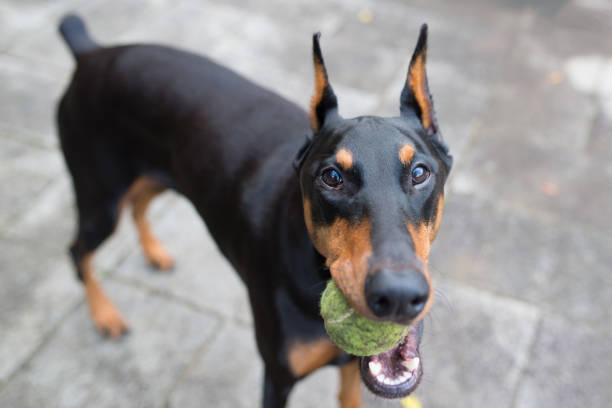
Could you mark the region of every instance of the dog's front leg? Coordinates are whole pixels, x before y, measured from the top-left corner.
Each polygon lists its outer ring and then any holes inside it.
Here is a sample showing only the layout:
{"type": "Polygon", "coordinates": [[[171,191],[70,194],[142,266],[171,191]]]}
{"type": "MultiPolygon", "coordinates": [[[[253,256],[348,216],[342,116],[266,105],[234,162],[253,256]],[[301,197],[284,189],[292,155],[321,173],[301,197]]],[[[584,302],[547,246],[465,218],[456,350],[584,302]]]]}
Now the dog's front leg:
{"type": "Polygon", "coordinates": [[[289,395],[296,381],[294,377],[286,374],[286,372],[279,375],[279,370],[275,370],[266,363],[263,396],[263,408],[281,408],[285,407],[289,395]]]}
{"type": "Polygon", "coordinates": [[[338,395],[341,408],[361,408],[361,390],[360,385],[361,383],[359,367],[359,359],[355,359],[340,367],[340,390],[338,395]]]}

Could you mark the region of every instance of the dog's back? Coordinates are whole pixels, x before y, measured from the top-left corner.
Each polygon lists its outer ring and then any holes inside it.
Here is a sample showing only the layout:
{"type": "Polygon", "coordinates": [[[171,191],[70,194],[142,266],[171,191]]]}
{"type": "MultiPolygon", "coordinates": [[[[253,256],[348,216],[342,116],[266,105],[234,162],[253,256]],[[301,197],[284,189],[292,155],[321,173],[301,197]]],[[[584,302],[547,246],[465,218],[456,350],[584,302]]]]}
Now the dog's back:
{"type": "MultiPolygon", "coordinates": [[[[204,57],[159,45],[133,45],[103,48],[89,37],[79,17],[69,16],[61,23],[60,30],[76,58],[77,66],[71,83],[60,104],[58,118],[62,146],[76,186],[79,206],[99,205],[102,188],[108,194],[103,200],[116,207],[135,180],[144,175],[148,175],[188,196],[203,216],[225,254],[234,262],[231,251],[223,246],[224,237],[235,242],[235,233],[229,225],[246,211],[260,212],[274,207],[273,201],[250,207],[245,201],[253,199],[262,184],[283,186],[294,175],[290,161],[310,130],[306,113],[294,104],[256,85],[230,70],[204,57]],[[246,176],[253,185],[242,189],[246,176]]],[[[256,214],[248,220],[262,219],[263,214],[256,214]]]]}
{"type": "MultiPolygon", "coordinates": [[[[102,48],[89,37],[81,20],[71,15],[62,22],[60,30],[78,61],[75,75],[60,108],[60,121],[81,120],[95,125],[94,133],[104,133],[104,138],[113,138],[125,145],[133,141],[140,157],[147,146],[160,146],[159,152],[151,151],[153,164],[171,173],[176,166],[169,157],[155,157],[168,156],[168,152],[187,146],[191,149],[199,149],[209,166],[217,169],[216,180],[220,172],[231,177],[249,158],[266,156],[280,145],[290,143],[295,151],[309,130],[308,120],[305,112],[294,104],[264,89],[229,70],[204,57],[158,45],[137,45],[102,48]]],[[[74,136],[90,139],[93,135],[74,136]]]]}
{"type": "MultiPolygon", "coordinates": [[[[188,197],[203,218],[221,250],[245,280],[243,265],[250,265],[251,269],[273,270],[267,267],[253,268],[260,261],[247,251],[256,235],[272,237],[276,233],[262,228],[278,228],[276,223],[263,223],[263,220],[278,209],[279,203],[287,201],[283,194],[263,194],[262,192],[279,191],[296,176],[291,162],[309,132],[308,114],[294,104],[206,58],[160,45],[129,45],[103,48],[88,36],[84,23],[77,16],[66,17],[59,28],[78,63],[70,84],[59,104],[57,116],[59,135],[66,162],[72,176],[79,214],[77,235],[70,249],[80,277],[86,285],[93,285],[87,292],[102,293],[91,273],[91,259],[96,248],[114,231],[122,207],[131,204],[147,260],[153,265],[166,270],[173,262],[160,243],[152,236],[144,214],[152,198],[169,187],[188,197]]],[[[126,328],[117,312],[109,313],[113,318],[103,318],[98,310],[113,306],[103,296],[94,296],[90,304],[94,320],[101,330],[117,336],[126,328]]],[[[270,263],[271,257],[261,253],[261,259],[270,263]]],[[[297,187],[290,194],[299,194],[297,187]]]]}

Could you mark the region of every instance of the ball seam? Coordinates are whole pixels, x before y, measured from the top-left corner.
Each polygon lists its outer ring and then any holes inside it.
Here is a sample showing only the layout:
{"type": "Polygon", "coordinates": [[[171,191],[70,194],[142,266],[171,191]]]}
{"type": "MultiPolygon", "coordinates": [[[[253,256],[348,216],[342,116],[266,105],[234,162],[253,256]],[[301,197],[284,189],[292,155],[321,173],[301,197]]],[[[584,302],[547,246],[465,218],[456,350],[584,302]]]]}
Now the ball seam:
{"type": "Polygon", "coordinates": [[[337,318],[333,319],[329,319],[328,322],[329,323],[335,324],[343,322],[343,321],[352,316],[352,315],[355,311],[354,309],[350,309],[349,311],[342,315],[337,318]]]}

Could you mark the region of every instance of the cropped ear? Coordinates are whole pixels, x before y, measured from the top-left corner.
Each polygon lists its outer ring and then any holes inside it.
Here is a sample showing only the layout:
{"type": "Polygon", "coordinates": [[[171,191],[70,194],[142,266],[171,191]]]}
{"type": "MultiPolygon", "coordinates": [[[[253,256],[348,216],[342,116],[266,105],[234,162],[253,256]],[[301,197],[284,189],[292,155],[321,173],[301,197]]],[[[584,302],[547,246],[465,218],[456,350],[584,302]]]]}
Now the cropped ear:
{"type": "Polygon", "coordinates": [[[439,130],[434,110],[432,98],[429,91],[426,70],[427,36],[427,25],[423,24],[420,30],[420,34],[410,64],[406,81],[400,97],[400,111],[402,116],[407,116],[416,113],[428,135],[433,137],[437,135],[439,130]]]}
{"type": "Polygon", "coordinates": [[[311,101],[310,117],[312,130],[316,133],[323,125],[329,116],[338,116],[338,111],[337,99],[329,82],[327,73],[319,43],[320,32],[313,35],[313,57],[315,76],[315,85],[314,94],[311,101]]]}

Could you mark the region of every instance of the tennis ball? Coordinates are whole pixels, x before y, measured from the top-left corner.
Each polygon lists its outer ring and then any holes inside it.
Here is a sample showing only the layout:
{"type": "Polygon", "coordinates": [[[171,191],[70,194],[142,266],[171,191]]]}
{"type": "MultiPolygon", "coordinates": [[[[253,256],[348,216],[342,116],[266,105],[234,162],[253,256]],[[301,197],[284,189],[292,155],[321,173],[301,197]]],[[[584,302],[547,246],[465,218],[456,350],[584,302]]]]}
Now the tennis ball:
{"type": "Polygon", "coordinates": [[[324,320],[326,330],[332,341],[341,348],[351,354],[358,356],[369,356],[379,354],[395,347],[409,332],[410,326],[399,325],[391,322],[381,322],[370,320],[359,315],[356,310],[351,307],[342,292],[331,279],[321,297],[321,315],[324,320]]]}

